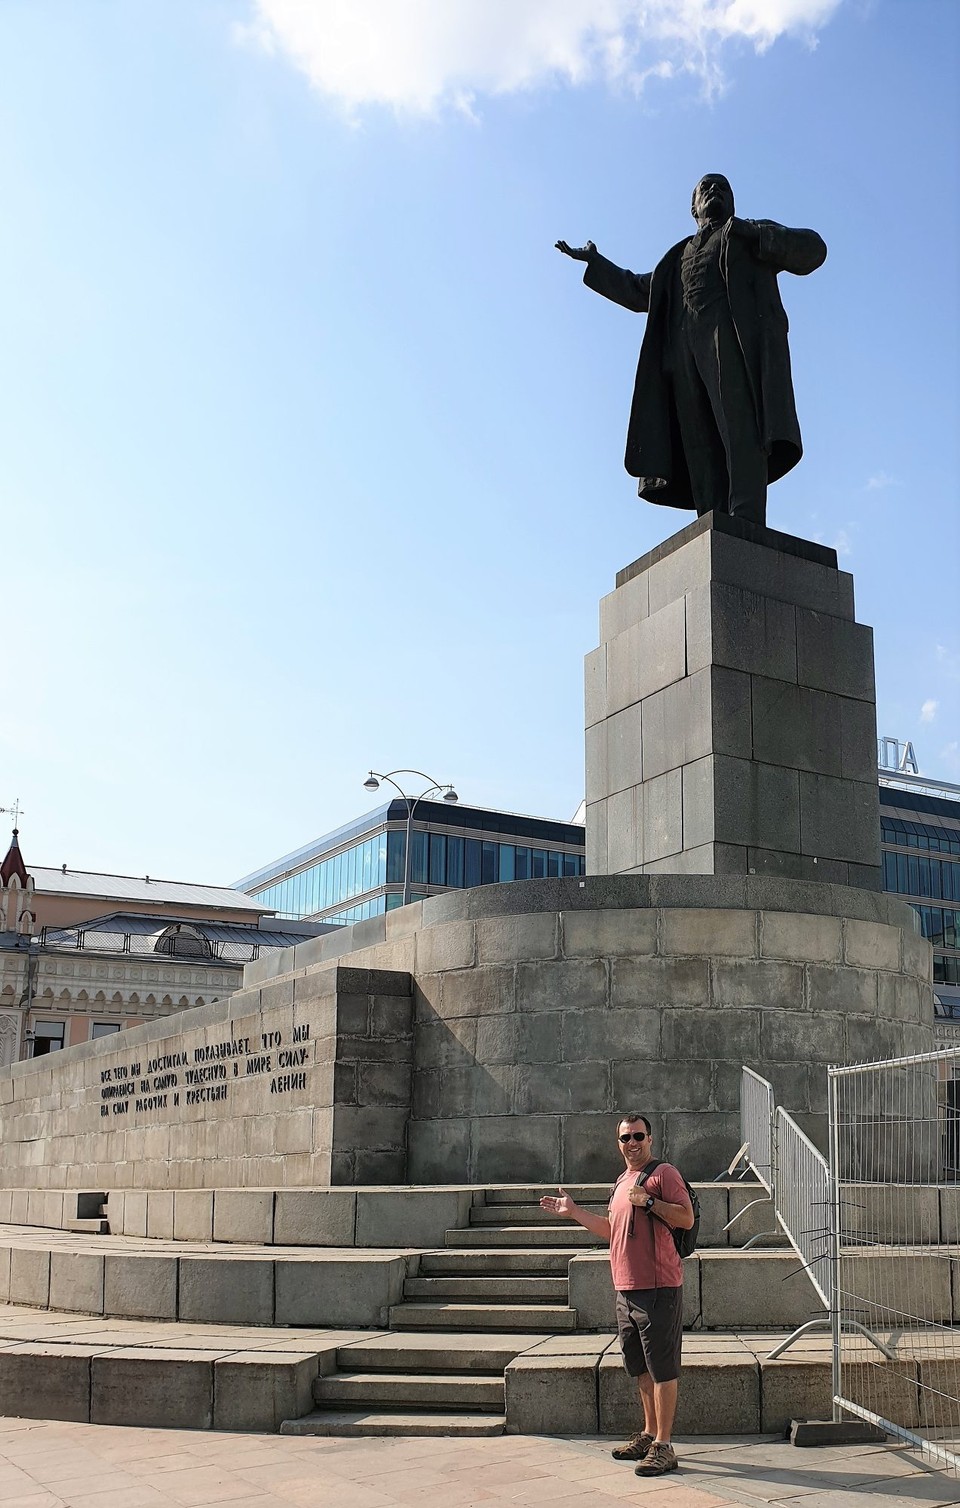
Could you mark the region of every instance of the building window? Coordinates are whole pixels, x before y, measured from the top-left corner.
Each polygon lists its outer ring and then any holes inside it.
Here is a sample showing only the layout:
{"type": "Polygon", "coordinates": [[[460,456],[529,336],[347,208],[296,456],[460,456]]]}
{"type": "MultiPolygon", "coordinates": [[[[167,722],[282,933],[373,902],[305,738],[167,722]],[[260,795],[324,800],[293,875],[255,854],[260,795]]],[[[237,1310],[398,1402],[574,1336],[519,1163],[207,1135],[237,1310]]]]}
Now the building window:
{"type": "Polygon", "coordinates": [[[116,1023],[93,1022],[91,1033],[91,1041],[114,1034],[120,1030],[120,1025],[116,1023]]]}
{"type": "Polygon", "coordinates": [[[65,1023],[53,1021],[37,1021],[34,1028],[34,1045],[33,1056],[37,1057],[63,1048],[65,1036],[65,1023]]]}

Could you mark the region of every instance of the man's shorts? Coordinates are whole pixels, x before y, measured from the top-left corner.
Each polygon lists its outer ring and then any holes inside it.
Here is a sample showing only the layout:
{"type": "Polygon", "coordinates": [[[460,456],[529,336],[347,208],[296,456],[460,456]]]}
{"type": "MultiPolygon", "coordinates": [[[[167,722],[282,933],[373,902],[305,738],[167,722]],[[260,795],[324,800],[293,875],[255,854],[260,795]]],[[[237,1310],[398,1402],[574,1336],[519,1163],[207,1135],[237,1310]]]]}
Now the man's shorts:
{"type": "Polygon", "coordinates": [[[626,1370],[630,1376],[640,1376],[648,1371],[654,1382],[666,1382],[678,1378],[681,1364],[683,1287],[663,1287],[650,1290],[617,1291],[616,1312],[619,1336],[626,1370]]]}

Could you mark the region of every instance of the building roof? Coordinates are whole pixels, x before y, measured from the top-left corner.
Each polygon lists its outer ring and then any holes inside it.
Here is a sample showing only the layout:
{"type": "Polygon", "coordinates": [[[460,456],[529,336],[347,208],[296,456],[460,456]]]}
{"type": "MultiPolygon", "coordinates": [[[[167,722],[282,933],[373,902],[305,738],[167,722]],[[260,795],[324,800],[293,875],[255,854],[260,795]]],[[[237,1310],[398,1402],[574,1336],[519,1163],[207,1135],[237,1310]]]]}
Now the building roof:
{"type": "MultiPolygon", "coordinates": [[[[263,949],[288,947],[304,941],[303,931],[287,932],[281,923],[266,929],[250,923],[211,922],[118,912],[68,927],[45,927],[42,936],[43,945],[50,948],[102,952],[119,952],[138,955],[156,953],[161,940],[180,930],[178,923],[191,935],[196,935],[209,945],[207,955],[188,960],[231,963],[244,963],[257,958],[263,949]]],[[[171,957],[175,960],[181,956],[171,949],[171,957]]]]}
{"type": "Polygon", "coordinates": [[[28,878],[18,841],[18,830],[14,827],[9,849],[0,866],[0,884],[6,886],[15,875],[18,879],[21,885],[25,887],[28,882],[28,878]]]}
{"type": "Polygon", "coordinates": [[[93,872],[35,867],[33,871],[35,891],[66,896],[73,895],[109,901],[135,901],[157,906],[185,905],[218,909],[246,910],[256,915],[270,910],[252,898],[230,887],[195,884],[144,877],[136,877],[93,872]]]}

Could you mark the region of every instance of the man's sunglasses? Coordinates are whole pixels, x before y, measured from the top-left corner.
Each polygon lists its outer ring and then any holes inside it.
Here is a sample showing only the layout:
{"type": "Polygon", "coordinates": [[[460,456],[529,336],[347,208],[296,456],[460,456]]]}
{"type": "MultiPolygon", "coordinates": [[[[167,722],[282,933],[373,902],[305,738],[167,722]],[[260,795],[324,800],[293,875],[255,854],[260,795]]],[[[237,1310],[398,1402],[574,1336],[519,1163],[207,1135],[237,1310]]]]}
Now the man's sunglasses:
{"type": "Polygon", "coordinates": [[[619,1141],[624,1144],[633,1141],[641,1143],[647,1139],[647,1132],[627,1132],[619,1135],[619,1141]]]}

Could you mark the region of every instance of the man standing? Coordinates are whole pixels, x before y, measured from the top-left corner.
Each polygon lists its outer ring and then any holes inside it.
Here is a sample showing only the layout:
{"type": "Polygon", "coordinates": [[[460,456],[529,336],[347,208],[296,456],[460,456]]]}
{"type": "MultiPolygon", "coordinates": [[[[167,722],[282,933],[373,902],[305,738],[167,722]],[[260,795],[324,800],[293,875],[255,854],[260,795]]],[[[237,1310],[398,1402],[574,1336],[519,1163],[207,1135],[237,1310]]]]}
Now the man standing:
{"type": "Polygon", "coordinates": [[[683,1273],[671,1228],[690,1229],[695,1216],[681,1174],[669,1163],[661,1162],[643,1179],[644,1170],[654,1160],[650,1120],[644,1115],[629,1112],[618,1123],[618,1144],[626,1167],[613,1189],[606,1218],[581,1209],[564,1191],[541,1199],[541,1208],[575,1222],[609,1242],[619,1337],[627,1372],[637,1378],[645,1426],[626,1444],[613,1450],[614,1459],[638,1461],[637,1476],[658,1476],[676,1469],[678,1462],[670,1440],[676,1410],[681,1356],[683,1273]]]}
{"type": "Polygon", "coordinates": [[[698,182],[691,202],[698,233],[674,246],[650,274],[636,275],[603,258],[592,241],[578,249],[558,240],[559,251],[586,264],[584,284],[631,311],[649,313],[638,365],[625,456],[625,470],[639,480],[639,495],[646,500],[705,513],[714,510],[764,525],[767,487],[800,461],[802,446],[793,393],[787,337],[788,324],[777,286],[777,273],[809,274],[824,262],[827,248],[817,232],[735,217],[733,192],[725,176],[711,173],[698,182]]]}

